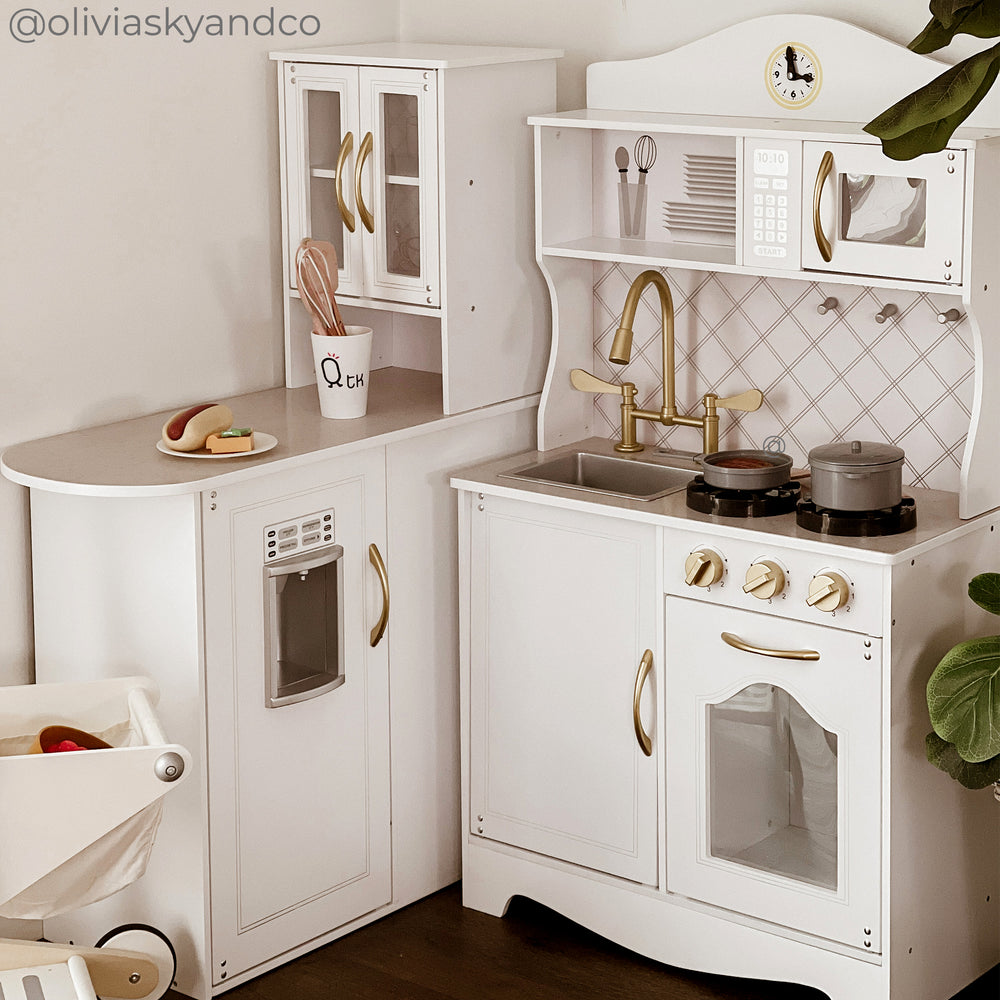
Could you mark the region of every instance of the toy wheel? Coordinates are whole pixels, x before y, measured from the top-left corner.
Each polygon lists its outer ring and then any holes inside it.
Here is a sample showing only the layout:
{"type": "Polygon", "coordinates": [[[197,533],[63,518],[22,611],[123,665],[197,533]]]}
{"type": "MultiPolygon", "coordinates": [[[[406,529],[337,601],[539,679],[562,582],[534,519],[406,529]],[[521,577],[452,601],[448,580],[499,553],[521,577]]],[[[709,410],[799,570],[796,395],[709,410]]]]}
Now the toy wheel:
{"type": "MultiPolygon", "coordinates": [[[[160,1000],[171,988],[176,972],[176,954],[170,941],[164,934],[152,926],[141,924],[128,924],[113,929],[102,936],[96,943],[97,948],[107,947],[139,952],[147,956],[156,965],[159,975],[157,987],[143,996],[143,1000],[160,1000]]],[[[101,994],[100,1000],[120,1000],[122,999],[101,994]]]]}

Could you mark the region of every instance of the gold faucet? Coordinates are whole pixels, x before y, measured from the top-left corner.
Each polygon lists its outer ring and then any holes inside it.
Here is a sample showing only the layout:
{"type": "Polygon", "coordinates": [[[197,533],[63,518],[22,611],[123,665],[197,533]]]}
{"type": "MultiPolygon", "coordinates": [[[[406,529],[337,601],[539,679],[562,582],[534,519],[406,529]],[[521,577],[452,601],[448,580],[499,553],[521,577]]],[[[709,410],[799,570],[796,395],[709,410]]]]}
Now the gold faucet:
{"type": "Polygon", "coordinates": [[[702,402],[705,412],[700,416],[677,414],[675,395],[674,311],[672,297],[668,283],[659,271],[649,269],[639,274],[630,287],[627,294],[620,323],[615,335],[609,355],[609,362],[622,365],[630,361],[634,319],[640,298],[649,285],[654,285],[659,295],[661,314],[662,373],[662,405],[659,411],[639,409],[635,404],[636,385],[630,382],[614,383],[607,382],[581,369],[573,369],[570,374],[571,385],[578,390],[592,392],[607,392],[621,395],[621,440],[613,447],[620,452],[640,452],[644,447],[636,438],[636,419],[642,419],[657,422],[666,426],[682,425],[702,428],[703,453],[718,452],[719,408],[752,412],[762,406],[763,394],[755,387],[733,397],[720,398],[714,393],[705,393],[702,402]]]}

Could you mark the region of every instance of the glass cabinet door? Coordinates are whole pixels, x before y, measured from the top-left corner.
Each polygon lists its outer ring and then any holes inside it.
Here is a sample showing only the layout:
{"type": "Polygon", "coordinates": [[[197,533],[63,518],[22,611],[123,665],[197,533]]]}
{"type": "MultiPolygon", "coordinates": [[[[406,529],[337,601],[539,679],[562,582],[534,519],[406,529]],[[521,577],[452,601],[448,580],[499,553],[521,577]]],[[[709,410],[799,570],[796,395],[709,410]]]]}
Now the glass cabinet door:
{"type": "Polygon", "coordinates": [[[667,745],[667,890],[875,953],[881,951],[880,924],[881,872],[881,639],[834,628],[716,606],[683,598],[666,598],[666,730],[671,737],[667,745]]]}
{"type": "Polygon", "coordinates": [[[358,88],[358,70],[350,66],[286,65],[286,134],[287,154],[289,281],[290,288],[297,288],[294,260],[296,248],[304,238],[328,241],[335,247],[339,263],[338,290],[340,294],[362,295],[361,245],[355,234],[360,227],[355,202],[355,168],[359,141],[358,88]]]}
{"type": "Polygon", "coordinates": [[[432,306],[440,304],[439,282],[436,99],[436,73],[431,70],[403,70],[387,68],[361,68],[363,138],[360,152],[361,196],[359,214],[373,252],[365,255],[366,293],[372,297],[432,306]]]}

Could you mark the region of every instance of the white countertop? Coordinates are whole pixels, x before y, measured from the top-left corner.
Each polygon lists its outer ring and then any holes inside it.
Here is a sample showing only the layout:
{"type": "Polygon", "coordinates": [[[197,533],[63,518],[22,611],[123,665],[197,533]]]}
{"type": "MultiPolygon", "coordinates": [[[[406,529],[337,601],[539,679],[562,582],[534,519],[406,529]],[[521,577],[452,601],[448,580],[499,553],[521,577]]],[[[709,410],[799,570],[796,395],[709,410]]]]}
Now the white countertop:
{"type": "MultiPolygon", "coordinates": [[[[203,401],[192,400],[156,414],[13,445],[0,454],[0,469],[5,477],[24,486],[53,492],[95,496],[152,496],[191,493],[326,458],[478,419],[483,411],[476,410],[451,416],[442,415],[441,375],[390,367],[372,372],[367,416],[348,420],[322,418],[314,386],[293,389],[279,388],[210,401],[224,403],[233,410],[235,426],[249,426],[277,437],[277,447],[259,455],[200,460],[161,453],[156,449],[164,422],[176,411],[203,401]]],[[[536,405],[537,395],[488,407],[490,415],[536,405]]]]}
{"type": "MultiPolygon", "coordinates": [[[[602,513],[621,518],[695,529],[700,525],[711,525],[712,536],[745,538],[752,533],[783,543],[794,542],[796,548],[828,553],[849,548],[853,557],[875,563],[892,564],[914,556],[949,539],[980,528],[983,523],[1000,522],[1000,511],[994,511],[966,521],[958,517],[958,493],[904,487],[903,494],[914,498],[917,512],[917,527],[901,534],[864,538],[823,535],[798,526],[795,513],[767,517],[739,518],[702,514],[687,507],[684,488],[654,501],[643,501],[543,483],[502,477],[503,473],[571,451],[581,450],[616,456],[611,442],[602,438],[591,438],[545,452],[526,452],[457,471],[450,482],[454,488],[528,500],[554,506],[602,513]]],[[[650,458],[654,453],[649,449],[639,457],[650,458]]]]}

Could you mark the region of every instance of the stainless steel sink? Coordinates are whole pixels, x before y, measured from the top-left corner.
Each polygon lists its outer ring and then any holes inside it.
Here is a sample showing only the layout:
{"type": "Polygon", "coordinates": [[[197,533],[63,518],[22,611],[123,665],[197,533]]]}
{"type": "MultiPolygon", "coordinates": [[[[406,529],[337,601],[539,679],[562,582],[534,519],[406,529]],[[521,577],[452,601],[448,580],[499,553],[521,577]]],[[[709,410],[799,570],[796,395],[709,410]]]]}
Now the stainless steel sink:
{"type": "Polygon", "coordinates": [[[504,478],[514,478],[645,501],[650,501],[685,488],[698,470],[693,464],[687,469],[647,460],[613,456],[583,451],[574,451],[500,474],[504,478]]]}

